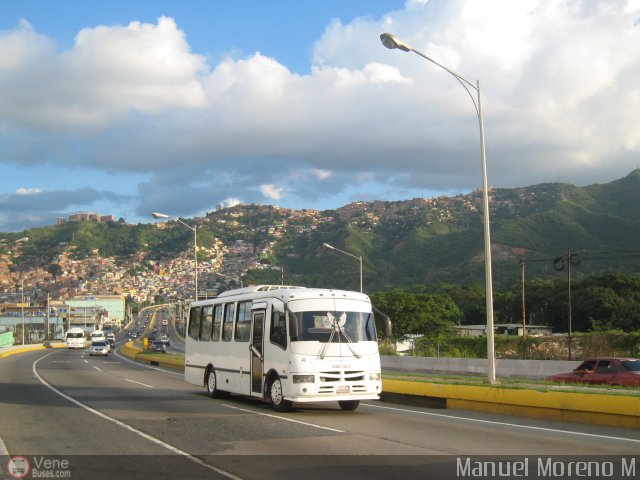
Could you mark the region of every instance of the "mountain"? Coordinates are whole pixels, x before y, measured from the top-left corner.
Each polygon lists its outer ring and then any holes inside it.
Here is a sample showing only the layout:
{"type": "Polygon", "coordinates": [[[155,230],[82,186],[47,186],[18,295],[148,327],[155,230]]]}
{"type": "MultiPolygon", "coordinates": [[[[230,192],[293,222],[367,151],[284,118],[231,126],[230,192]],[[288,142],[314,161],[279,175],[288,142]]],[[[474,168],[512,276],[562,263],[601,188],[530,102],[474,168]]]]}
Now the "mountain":
{"type": "MultiPolygon", "coordinates": [[[[334,210],[322,211],[282,209],[274,206],[244,205],[219,209],[201,218],[183,220],[198,225],[199,260],[212,272],[217,271],[236,278],[245,273],[246,282],[280,283],[283,275],[286,283],[338,288],[357,289],[359,285],[359,260],[322,246],[327,243],[357,257],[362,256],[365,291],[373,292],[397,286],[484,283],[484,250],[481,191],[465,195],[389,202],[356,202],[334,210]]],[[[625,177],[610,183],[581,187],[560,183],[547,183],[514,189],[496,188],[490,190],[490,209],[494,281],[497,286],[519,282],[521,259],[525,262],[527,276],[560,279],[568,272],[555,270],[563,264],[561,257],[569,251],[575,253],[572,274],[579,278],[594,272],[640,272],[640,170],[635,170],[625,177]]],[[[193,233],[177,223],[128,225],[124,222],[73,222],[11,234],[0,234],[0,254],[7,256],[17,238],[29,236],[11,268],[51,267],[64,255],[78,259],[94,256],[111,257],[136,271],[138,264],[192,255],[193,233]]],[[[213,284],[215,276],[203,272],[203,281],[213,284]]]]}
{"type": "MultiPolygon", "coordinates": [[[[481,191],[466,195],[394,202],[358,202],[324,214],[333,216],[333,221],[308,234],[279,244],[277,260],[288,270],[317,276],[318,281],[330,279],[334,286],[354,288],[357,283],[357,263],[320,247],[326,242],[363,258],[366,287],[371,292],[398,285],[484,282],[484,250],[481,191]],[[332,275],[332,268],[347,271],[347,278],[340,282],[341,276],[332,275]]],[[[572,274],[579,278],[595,272],[638,272],[640,268],[640,170],[635,170],[626,177],[608,184],[579,187],[558,183],[549,183],[514,189],[492,189],[490,199],[491,229],[494,282],[498,285],[514,284],[520,279],[520,261],[524,260],[528,276],[559,279],[568,272],[555,270],[563,263],[554,261],[569,251],[577,254],[572,274]]]]}

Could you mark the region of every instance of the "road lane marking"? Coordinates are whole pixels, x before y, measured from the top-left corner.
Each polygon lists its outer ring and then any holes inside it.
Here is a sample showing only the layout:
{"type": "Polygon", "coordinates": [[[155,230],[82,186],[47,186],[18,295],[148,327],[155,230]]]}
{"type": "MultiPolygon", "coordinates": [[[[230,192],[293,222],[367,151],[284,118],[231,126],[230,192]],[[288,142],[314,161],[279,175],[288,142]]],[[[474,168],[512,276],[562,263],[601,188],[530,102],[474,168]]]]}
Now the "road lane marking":
{"type": "Polygon", "coordinates": [[[126,378],[124,380],[140,385],[150,388],[155,388],[151,385],[150,385],[140,382],[130,379],[126,378]]]}
{"type": "Polygon", "coordinates": [[[175,454],[180,455],[193,462],[201,466],[232,480],[245,480],[240,477],[209,464],[185,451],[178,448],[155,437],[107,415],[77,400],[54,387],[38,374],[36,367],[41,360],[55,353],[53,352],[41,357],[32,364],[32,371],[41,383],[55,393],[81,408],[115,424],[129,431],[166,449],[175,454]]]}
{"type": "Polygon", "coordinates": [[[94,365],[93,364],[93,368],[99,371],[102,371],[100,368],[94,365]]]}
{"type": "Polygon", "coordinates": [[[9,453],[1,437],[0,439],[0,456],[9,456],[9,453]]]}
{"type": "Polygon", "coordinates": [[[340,433],[347,433],[344,431],[340,430],[315,424],[301,421],[266,413],[261,412],[257,412],[252,410],[241,408],[227,404],[221,404],[224,406],[232,409],[254,414],[291,422],[313,427],[316,428],[330,431],[340,433]]]}
{"type": "Polygon", "coordinates": [[[369,404],[362,404],[362,406],[395,411],[414,413],[422,415],[450,419],[455,419],[472,422],[510,427],[547,432],[558,433],[570,435],[589,437],[600,439],[615,440],[636,443],[640,443],[640,439],[610,436],[590,433],[556,429],[544,427],[540,427],[503,422],[450,415],[419,411],[408,409],[369,404]]]}

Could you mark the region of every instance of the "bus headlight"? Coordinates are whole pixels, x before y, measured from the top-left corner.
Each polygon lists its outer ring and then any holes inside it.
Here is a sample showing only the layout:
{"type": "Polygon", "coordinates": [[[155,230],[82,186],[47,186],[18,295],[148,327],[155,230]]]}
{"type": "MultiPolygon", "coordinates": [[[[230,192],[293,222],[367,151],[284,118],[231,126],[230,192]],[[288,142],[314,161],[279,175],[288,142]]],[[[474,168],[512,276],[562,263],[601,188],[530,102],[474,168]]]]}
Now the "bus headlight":
{"type": "Polygon", "coordinates": [[[380,381],[381,375],[380,373],[370,373],[369,376],[369,380],[372,381],[380,381]]]}
{"type": "Polygon", "coordinates": [[[315,376],[313,375],[293,375],[293,382],[294,384],[307,383],[314,383],[315,381],[315,376]]]}

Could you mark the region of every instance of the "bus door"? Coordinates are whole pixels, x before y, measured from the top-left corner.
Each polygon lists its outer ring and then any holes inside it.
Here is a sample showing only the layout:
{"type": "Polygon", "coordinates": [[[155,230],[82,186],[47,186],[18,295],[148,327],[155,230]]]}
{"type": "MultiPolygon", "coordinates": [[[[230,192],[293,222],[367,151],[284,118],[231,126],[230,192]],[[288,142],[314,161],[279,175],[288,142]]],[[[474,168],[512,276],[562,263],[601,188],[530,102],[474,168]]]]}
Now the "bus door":
{"type": "Polygon", "coordinates": [[[264,362],[263,355],[264,324],[265,314],[264,310],[252,311],[253,328],[252,329],[252,338],[250,347],[251,355],[251,393],[262,396],[263,388],[263,366],[264,362]]]}

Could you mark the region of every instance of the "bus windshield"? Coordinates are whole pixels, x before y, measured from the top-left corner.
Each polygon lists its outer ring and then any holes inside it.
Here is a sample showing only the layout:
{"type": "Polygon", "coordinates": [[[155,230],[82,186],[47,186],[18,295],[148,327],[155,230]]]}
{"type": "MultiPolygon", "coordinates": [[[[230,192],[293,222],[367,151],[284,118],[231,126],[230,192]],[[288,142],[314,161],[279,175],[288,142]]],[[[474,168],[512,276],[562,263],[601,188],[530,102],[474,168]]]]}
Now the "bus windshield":
{"type": "Polygon", "coordinates": [[[361,312],[329,311],[317,311],[295,312],[290,311],[290,315],[294,313],[294,317],[290,317],[290,322],[297,322],[297,329],[291,329],[298,332],[297,338],[292,338],[292,341],[317,341],[325,344],[331,339],[332,343],[347,342],[376,341],[376,331],[373,313],[361,312]]]}
{"type": "Polygon", "coordinates": [[[85,335],[81,332],[68,332],[67,334],[67,338],[83,338],[84,336],[85,335]]]}

